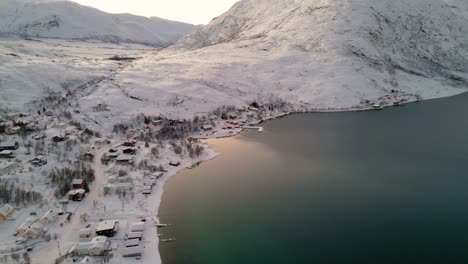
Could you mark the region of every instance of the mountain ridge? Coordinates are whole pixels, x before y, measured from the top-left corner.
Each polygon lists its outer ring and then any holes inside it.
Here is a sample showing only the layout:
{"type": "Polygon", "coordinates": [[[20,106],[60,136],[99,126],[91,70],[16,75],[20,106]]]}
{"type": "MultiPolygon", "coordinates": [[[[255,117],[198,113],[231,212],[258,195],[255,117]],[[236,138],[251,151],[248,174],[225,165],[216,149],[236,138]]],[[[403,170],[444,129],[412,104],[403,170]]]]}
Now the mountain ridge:
{"type": "Polygon", "coordinates": [[[78,40],[96,40],[114,43],[134,43],[159,47],[167,47],[186,34],[195,29],[195,25],[153,17],[149,18],[127,14],[110,14],[91,7],[82,6],[76,3],[69,1],[16,1],[6,0],[0,4],[0,33],[12,33],[21,36],[29,37],[52,38],[78,40]]]}
{"type": "Polygon", "coordinates": [[[145,98],[154,103],[179,96],[185,98],[177,109],[171,110],[187,116],[196,111],[208,111],[222,104],[244,105],[259,98],[279,98],[302,110],[346,110],[363,107],[362,102],[367,101],[379,102],[397,92],[414,100],[418,98],[430,99],[453,95],[468,91],[468,27],[467,18],[462,11],[468,8],[468,3],[455,0],[374,1],[368,0],[243,0],[234,5],[229,11],[216,18],[209,24],[182,38],[173,45],[158,53],[140,60],[131,68],[125,70],[118,77],[125,85],[127,92],[139,98],[145,98]]]}

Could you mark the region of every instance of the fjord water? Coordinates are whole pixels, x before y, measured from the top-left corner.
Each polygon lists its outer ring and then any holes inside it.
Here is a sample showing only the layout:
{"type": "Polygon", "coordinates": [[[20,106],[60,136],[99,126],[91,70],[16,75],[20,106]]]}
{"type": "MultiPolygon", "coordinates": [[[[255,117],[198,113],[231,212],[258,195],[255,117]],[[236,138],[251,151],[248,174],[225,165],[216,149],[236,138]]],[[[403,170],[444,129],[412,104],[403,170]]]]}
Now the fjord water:
{"type": "Polygon", "coordinates": [[[307,263],[468,263],[468,94],[460,96],[387,109],[377,112],[298,114],[265,123],[265,133],[250,131],[229,139],[210,140],[210,144],[222,155],[173,177],[167,184],[160,211],[161,221],[174,226],[157,231],[167,237],[176,237],[177,242],[160,244],[163,264],[307,263]]]}

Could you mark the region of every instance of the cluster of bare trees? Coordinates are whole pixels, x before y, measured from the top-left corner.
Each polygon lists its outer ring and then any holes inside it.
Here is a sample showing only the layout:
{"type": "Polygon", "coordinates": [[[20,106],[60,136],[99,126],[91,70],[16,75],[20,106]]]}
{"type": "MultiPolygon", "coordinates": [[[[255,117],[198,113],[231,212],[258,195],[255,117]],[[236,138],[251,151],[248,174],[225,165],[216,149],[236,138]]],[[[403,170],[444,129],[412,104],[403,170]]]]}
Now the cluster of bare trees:
{"type": "Polygon", "coordinates": [[[147,160],[145,159],[139,162],[139,163],[135,165],[136,168],[140,170],[146,170],[152,172],[159,172],[164,171],[164,167],[161,165],[156,165],[152,164],[147,160]]]}
{"type": "Polygon", "coordinates": [[[180,155],[182,155],[183,150],[181,146],[174,141],[173,140],[168,143],[172,146],[172,147],[175,154],[180,155]]]}
{"type": "Polygon", "coordinates": [[[233,105],[224,105],[217,108],[210,112],[210,114],[219,118],[224,119],[228,119],[230,115],[238,115],[239,113],[238,109],[233,105]]]}
{"type": "Polygon", "coordinates": [[[113,129],[113,133],[118,134],[126,134],[126,133],[128,129],[129,128],[127,124],[121,123],[116,123],[118,124],[114,124],[113,129]]]}
{"type": "Polygon", "coordinates": [[[67,105],[68,103],[68,98],[64,96],[59,92],[56,92],[49,90],[47,96],[42,99],[39,105],[41,107],[42,107],[43,112],[47,112],[45,106],[49,107],[47,108],[55,109],[59,108],[60,105],[67,105]]]}
{"type": "Polygon", "coordinates": [[[0,263],[11,263],[11,261],[9,261],[9,256],[10,256],[11,259],[17,263],[20,263],[21,257],[23,260],[24,261],[21,263],[27,264],[31,264],[32,262],[31,258],[27,252],[25,252],[21,254],[16,252],[13,252],[9,255],[3,255],[2,259],[1,257],[0,259],[0,263]]]}
{"type": "Polygon", "coordinates": [[[198,157],[205,151],[204,147],[199,145],[200,144],[193,144],[190,142],[186,142],[185,146],[186,146],[188,152],[190,157],[193,159],[193,158],[198,157]]]}
{"type": "Polygon", "coordinates": [[[163,121],[161,129],[157,132],[156,138],[159,140],[163,140],[184,139],[188,137],[192,134],[200,131],[202,125],[204,124],[200,118],[194,118],[193,120],[175,121],[166,119],[163,121]]]}
{"type": "Polygon", "coordinates": [[[199,157],[205,151],[204,147],[198,144],[195,144],[190,141],[183,141],[177,142],[173,140],[169,141],[169,143],[171,146],[175,154],[183,156],[187,152],[191,159],[192,158],[199,157]],[[184,147],[186,148],[184,150],[183,146],[184,147]]]}
{"type": "Polygon", "coordinates": [[[13,203],[17,206],[22,205],[36,204],[42,202],[42,194],[34,191],[27,191],[23,189],[17,187],[12,183],[5,180],[0,180],[0,203],[13,203]]]}
{"type": "MultiPolygon", "coordinates": [[[[70,164],[69,167],[65,167],[60,169],[54,169],[49,173],[49,177],[51,181],[57,188],[54,194],[58,198],[62,197],[70,191],[73,179],[84,179],[88,183],[92,183],[95,179],[95,173],[91,166],[84,162],[80,161],[77,161],[70,164]]],[[[88,190],[85,188],[86,191],[90,191],[88,190]]]]}
{"type": "Polygon", "coordinates": [[[129,131],[146,126],[146,129],[140,131],[140,133],[135,137],[138,141],[149,142],[156,142],[156,140],[164,140],[183,139],[188,137],[192,134],[200,131],[202,125],[207,123],[206,117],[196,117],[191,120],[176,120],[165,118],[158,116],[148,116],[144,114],[139,114],[133,118],[130,122],[113,124],[113,133],[127,135],[129,131]],[[155,128],[149,125],[157,123],[158,128],[155,128]]]}
{"type": "Polygon", "coordinates": [[[60,119],[62,117],[68,120],[71,120],[72,118],[72,113],[68,111],[63,111],[59,116],[60,119]]]}

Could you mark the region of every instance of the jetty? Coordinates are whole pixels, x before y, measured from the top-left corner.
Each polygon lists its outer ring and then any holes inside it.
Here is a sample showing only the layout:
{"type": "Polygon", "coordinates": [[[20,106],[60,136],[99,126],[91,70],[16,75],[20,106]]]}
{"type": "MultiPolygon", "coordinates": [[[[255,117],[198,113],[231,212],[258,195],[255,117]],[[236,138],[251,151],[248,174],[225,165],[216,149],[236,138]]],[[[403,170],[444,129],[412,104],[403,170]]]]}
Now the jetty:
{"type": "Polygon", "coordinates": [[[262,133],[264,130],[264,128],[259,126],[245,126],[244,129],[254,129],[258,131],[260,133],[262,133]]]}
{"type": "Polygon", "coordinates": [[[159,228],[161,228],[171,226],[171,224],[157,224],[156,222],[155,226],[159,228]]]}
{"type": "Polygon", "coordinates": [[[160,242],[164,242],[167,243],[172,242],[177,240],[174,238],[168,238],[166,239],[160,239],[160,242]]]}

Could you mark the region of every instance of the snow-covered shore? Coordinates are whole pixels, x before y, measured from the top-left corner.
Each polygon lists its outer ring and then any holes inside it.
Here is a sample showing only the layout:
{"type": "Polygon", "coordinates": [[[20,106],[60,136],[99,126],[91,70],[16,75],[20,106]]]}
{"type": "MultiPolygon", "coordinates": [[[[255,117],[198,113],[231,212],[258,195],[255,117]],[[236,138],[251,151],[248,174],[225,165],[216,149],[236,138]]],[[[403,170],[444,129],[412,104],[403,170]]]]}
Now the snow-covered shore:
{"type": "MultiPolygon", "coordinates": [[[[110,263],[161,263],[158,232],[154,225],[158,221],[158,211],[164,192],[164,184],[177,173],[200,162],[215,158],[217,154],[205,143],[197,140],[235,136],[245,128],[275,118],[297,112],[332,112],[378,110],[391,106],[457,95],[468,91],[468,26],[466,14],[468,7],[465,1],[446,0],[382,1],[352,0],[348,1],[258,0],[244,0],[206,26],[187,36],[168,49],[162,50],[135,44],[110,44],[95,40],[86,42],[58,39],[26,39],[13,35],[2,35],[0,39],[0,117],[21,111],[30,113],[24,120],[32,123],[36,130],[22,139],[19,134],[5,135],[4,139],[21,142],[9,179],[24,188],[40,190],[46,200],[41,206],[20,208],[12,221],[2,226],[0,249],[5,251],[16,243],[10,233],[31,213],[40,213],[49,208],[60,208],[49,173],[52,169],[70,165],[81,153],[95,156],[93,162],[86,163],[94,169],[96,177],[87,198],[80,202],[71,202],[70,210],[75,214],[70,220],[60,216],[57,223],[47,224],[48,232],[58,236],[53,242],[39,241],[30,256],[48,263],[82,240],[78,236],[80,229],[87,226],[94,228],[101,219],[121,221],[121,230],[112,241],[113,257],[110,263]],[[120,251],[125,248],[123,241],[131,225],[144,219],[146,223],[143,255],[141,260],[123,258],[120,251]],[[34,152],[34,156],[46,156],[50,163],[40,168],[31,165],[26,143],[38,135],[43,149],[34,152]],[[102,164],[100,158],[112,152],[124,155],[124,150],[133,153],[130,164],[118,164],[116,156],[102,164]],[[171,133],[177,129],[163,123],[186,124],[183,136],[157,137],[164,127],[171,133]],[[68,130],[71,125],[70,140],[81,144],[58,143],[51,140],[68,130]],[[143,194],[145,183],[155,173],[158,178],[151,194],[143,194]],[[223,115],[212,114],[221,107],[233,109],[223,115]],[[194,146],[204,147],[204,151],[192,156],[194,146]],[[201,118],[203,122],[193,123],[194,118],[201,118]],[[124,141],[133,146],[126,150],[124,141]],[[209,125],[206,129],[200,130],[200,125],[209,125]],[[82,215],[90,218],[81,222],[82,215]],[[55,243],[61,244],[62,253],[55,243]]],[[[62,27],[51,33],[63,35],[62,27]]],[[[8,124],[14,127],[18,114],[8,124]]],[[[54,24],[54,16],[45,22],[54,24]]],[[[75,23],[67,19],[65,26],[75,23]]],[[[68,4],[56,4],[60,9],[68,4]]]]}

